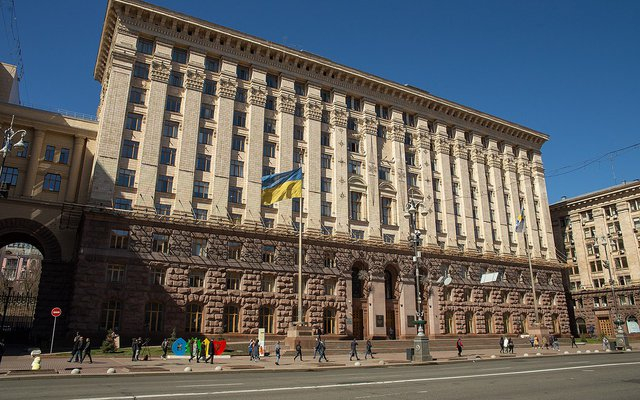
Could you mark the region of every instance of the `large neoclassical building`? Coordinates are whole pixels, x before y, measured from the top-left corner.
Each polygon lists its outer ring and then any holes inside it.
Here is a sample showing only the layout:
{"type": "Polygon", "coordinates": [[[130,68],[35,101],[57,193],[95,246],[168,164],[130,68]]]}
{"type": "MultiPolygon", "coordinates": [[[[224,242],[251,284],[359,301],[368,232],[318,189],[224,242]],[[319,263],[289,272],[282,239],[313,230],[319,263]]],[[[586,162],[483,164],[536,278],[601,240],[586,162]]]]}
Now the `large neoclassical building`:
{"type": "Polygon", "coordinates": [[[570,332],[560,265],[556,257],[541,154],[547,135],[432,95],[319,57],[137,0],[109,0],[94,73],[102,86],[92,167],[86,200],[72,206],[80,219],[68,329],[99,333],[112,328],[124,335],[165,335],[175,328],[178,334],[254,335],[260,326],[271,334],[284,334],[297,315],[297,232],[303,230],[304,321],[336,337],[412,337],[415,333],[416,291],[405,206],[410,199],[423,203],[417,224],[424,240],[417,264],[425,278],[420,281],[429,335],[524,333],[536,318],[523,237],[512,233],[519,208],[525,208],[528,239],[537,285],[540,320],[556,333],[570,332]],[[260,204],[261,176],[302,167],[304,174],[304,200],[287,200],[268,207],[260,204]],[[496,281],[481,284],[481,275],[498,271],[496,281]],[[453,279],[449,286],[439,284],[446,275],[453,279]]]}

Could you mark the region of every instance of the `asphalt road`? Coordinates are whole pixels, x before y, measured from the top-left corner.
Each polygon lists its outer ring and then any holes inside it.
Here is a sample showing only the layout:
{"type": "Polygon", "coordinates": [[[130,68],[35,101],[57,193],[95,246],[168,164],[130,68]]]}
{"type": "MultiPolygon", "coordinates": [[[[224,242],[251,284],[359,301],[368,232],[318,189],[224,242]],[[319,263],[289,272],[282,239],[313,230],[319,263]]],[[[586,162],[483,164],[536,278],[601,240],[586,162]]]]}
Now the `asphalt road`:
{"type": "Polygon", "coordinates": [[[80,399],[85,400],[164,399],[282,399],[312,399],[494,399],[577,400],[614,398],[618,400],[640,398],[640,352],[618,354],[590,354],[571,356],[539,357],[413,366],[392,366],[376,368],[362,368],[332,369],[316,371],[237,371],[229,373],[212,373],[200,374],[190,373],[151,375],[107,375],[99,377],[75,376],[28,379],[0,379],[0,399],[80,399]]]}

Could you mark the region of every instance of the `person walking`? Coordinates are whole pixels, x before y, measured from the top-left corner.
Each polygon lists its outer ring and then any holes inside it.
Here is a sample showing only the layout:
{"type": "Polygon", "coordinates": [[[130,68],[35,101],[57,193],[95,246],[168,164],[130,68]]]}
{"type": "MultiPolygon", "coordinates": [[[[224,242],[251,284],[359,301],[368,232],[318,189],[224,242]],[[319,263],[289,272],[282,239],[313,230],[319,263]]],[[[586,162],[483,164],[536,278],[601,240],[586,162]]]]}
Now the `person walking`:
{"type": "Polygon", "coordinates": [[[571,339],[571,348],[575,347],[578,348],[576,341],[575,335],[574,337],[572,334],[571,339]]]}
{"type": "Polygon", "coordinates": [[[462,341],[460,337],[458,337],[458,339],[456,343],[456,345],[458,353],[458,357],[460,357],[462,355],[462,351],[463,347],[462,341]]]}
{"type": "Polygon", "coordinates": [[[297,342],[295,347],[296,353],[296,354],[294,357],[294,361],[299,357],[300,357],[300,361],[303,361],[302,356],[302,350],[301,343],[299,342],[297,342]]]}
{"type": "Polygon", "coordinates": [[[542,339],[542,344],[541,348],[544,348],[546,351],[548,348],[548,341],[547,337],[543,336],[542,339]]]}
{"type": "Polygon", "coordinates": [[[373,357],[372,348],[372,344],[370,339],[368,339],[366,343],[366,347],[365,358],[366,361],[368,355],[369,357],[370,355],[371,359],[375,358],[373,357]]]}
{"type": "Polygon", "coordinates": [[[254,342],[252,358],[254,362],[258,362],[260,359],[260,347],[259,342],[260,341],[256,340],[254,342]]]}
{"type": "Polygon", "coordinates": [[[351,343],[350,357],[350,361],[352,361],[352,359],[355,355],[357,361],[359,358],[357,352],[357,346],[358,344],[355,338],[354,338],[351,343]]]}
{"type": "Polygon", "coordinates": [[[275,346],[275,353],[276,359],[275,364],[278,365],[279,365],[280,360],[281,356],[281,350],[280,341],[277,341],[276,345],[275,346]]]}
{"type": "Polygon", "coordinates": [[[323,359],[327,362],[329,362],[329,361],[326,357],[326,346],[324,341],[319,341],[318,350],[319,353],[318,362],[322,362],[322,358],[323,359]]]}
{"type": "Polygon", "coordinates": [[[75,362],[79,362],[79,353],[81,352],[82,344],[82,337],[78,335],[74,338],[73,348],[72,346],[71,356],[68,362],[73,362],[75,357],[75,362]]]}
{"type": "Polygon", "coordinates": [[[193,360],[195,351],[193,350],[195,349],[194,342],[194,338],[192,338],[188,341],[187,345],[190,357],[188,361],[190,362],[193,360]]]}
{"type": "Polygon", "coordinates": [[[251,339],[248,346],[248,351],[250,359],[250,361],[253,361],[253,350],[255,345],[254,340],[255,339],[251,339]]]}
{"type": "Polygon", "coordinates": [[[539,344],[539,340],[537,336],[538,335],[534,336],[534,340],[533,341],[534,346],[532,346],[538,349],[540,348],[539,344]]]}
{"type": "Polygon", "coordinates": [[[316,336],[316,340],[314,348],[313,360],[314,358],[315,360],[317,353],[318,355],[320,343],[319,334],[317,338],[316,336]]]}
{"type": "Polygon", "coordinates": [[[514,344],[512,339],[510,337],[508,340],[508,349],[509,353],[514,353],[514,344]]]}
{"type": "Polygon", "coordinates": [[[604,351],[606,351],[609,347],[609,341],[607,337],[605,335],[602,340],[602,346],[604,351]]]}
{"type": "Polygon", "coordinates": [[[500,353],[504,353],[505,352],[504,341],[504,337],[501,336],[499,340],[500,342],[499,341],[500,347],[500,353]]]}
{"type": "Polygon", "coordinates": [[[169,342],[167,338],[164,338],[161,344],[161,348],[163,352],[162,356],[160,357],[164,360],[168,359],[167,358],[167,354],[169,346],[169,342]]]}
{"type": "Polygon", "coordinates": [[[205,360],[206,362],[206,355],[203,343],[200,339],[196,339],[196,352],[197,356],[196,359],[197,363],[199,363],[201,358],[205,360]]]}
{"type": "Polygon", "coordinates": [[[503,340],[503,344],[504,352],[505,354],[509,352],[509,347],[508,347],[510,339],[506,336],[505,336],[503,340]]]}
{"type": "Polygon", "coordinates": [[[207,347],[208,353],[208,357],[205,358],[205,362],[206,364],[209,360],[210,361],[212,365],[214,361],[215,349],[214,341],[212,340],[210,340],[207,347]]]}
{"type": "Polygon", "coordinates": [[[82,351],[83,352],[82,357],[80,362],[83,363],[84,360],[87,356],[89,359],[89,361],[92,365],[91,346],[90,338],[86,338],[82,351]]]}

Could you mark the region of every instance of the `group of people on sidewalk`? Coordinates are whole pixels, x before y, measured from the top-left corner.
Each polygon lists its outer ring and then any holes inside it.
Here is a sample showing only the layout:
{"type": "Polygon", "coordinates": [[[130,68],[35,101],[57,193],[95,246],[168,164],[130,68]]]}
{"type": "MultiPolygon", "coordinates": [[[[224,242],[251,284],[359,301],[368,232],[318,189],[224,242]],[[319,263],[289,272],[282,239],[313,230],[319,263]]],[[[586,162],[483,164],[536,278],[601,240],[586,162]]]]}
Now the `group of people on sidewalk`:
{"type": "Polygon", "coordinates": [[[92,364],[91,347],[92,347],[91,343],[90,338],[84,338],[77,332],[74,338],[73,345],[70,359],[66,362],[73,362],[71,361],[82,363],[88,356],[90,364],[91,362],[92,364]]]}
{"type": "MultiPolygon", "coordinates": [[[[195,358],[196,359],[196,363],[200,363],[201,359],[205,363],[209,363],[213,364],[214,360],[215,347],[213,340],[208,342],[208,348],[206,348],[205,341],[201,341],[195,338],[191,338],[187,343],[187,348],[189,352],[189,363],[195,358]]],[[[166,358],[166,351],[165,356],[166,358]]],[[[163,350],[164,353],[164,347],[163,350]]]]}
{"type": "Polygon", "coordinates": [[[500,337],[500,353],[506,354],[509,353],[513,354],[514,346],[513,340],[511,338],[504,336],[506,337],[500,337]]]}
{"type": "MultiPolygon", "coordinates": [[[[549,335],[548,337],[542,336],[542,343],[536,334],[535,336],[529,337],[529,340],[532,348],[540,349],[544,348],[544,349],[548,350],[550,345],[554,350],[559,351],[560,347],[559,340],[553,335],[549,335]]],[[[575,339],[572,337],[572,348],[575,343],[575,339]]]]}
{"type": "MultiPolygon", "coordinates": [[[[313,358],[314,359],[318,358],[318,362],[322,362],[322,360],[329,362],[326,356],[326,342],[318,335],[315,342],[313,358]]],[[[259,347],[257,341],[251,339],[249,346],[249,355],[251,361],[259,361],[259,347]]],[[[353,339],[350,345],[350,361],[352,361],[354,357],[358,360],[360,360],[357,351],[358,343],[356,339],[353,339]]],[[[283,351],[279,340],[274,346],[275,360],[275,364],[280,366],[280,363],[282,352],[283,351]]],[[[295,346],[295,353],[293,361],[300,359],[301,363],[303,361],[302,346],[300,342],[298,341],[295,346]]],[[[373,359],[372,344],[371,340],[366,340],[366,346],[365,359],[369,358],[373,359]]]]}

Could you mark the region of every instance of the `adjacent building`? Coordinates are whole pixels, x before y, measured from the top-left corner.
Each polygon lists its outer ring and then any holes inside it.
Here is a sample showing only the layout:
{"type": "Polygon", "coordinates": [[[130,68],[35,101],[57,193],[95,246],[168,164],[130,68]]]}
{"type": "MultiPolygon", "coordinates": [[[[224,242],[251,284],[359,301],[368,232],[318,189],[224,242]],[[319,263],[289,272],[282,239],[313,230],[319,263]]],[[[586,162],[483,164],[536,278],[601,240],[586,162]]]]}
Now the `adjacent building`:
{"type": "Polygon", "coordinates": [[[561,201],[550,206],[554,229],[554,234],[561,261],[566,261],[572,312],[572,330],[578,334],[614,335],[616,317],[619,312],[627,333],[640,333],[638,325],[640,293],[640,182],[634,181],[561,201]],[[611,289],[612,284],[615,294],[615,298],[611,289]]]}

